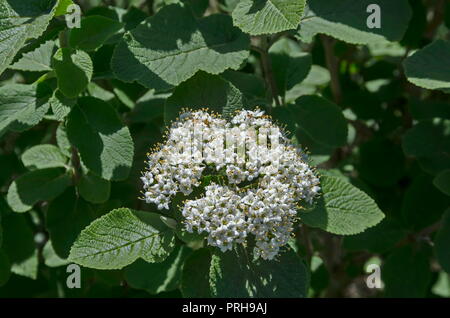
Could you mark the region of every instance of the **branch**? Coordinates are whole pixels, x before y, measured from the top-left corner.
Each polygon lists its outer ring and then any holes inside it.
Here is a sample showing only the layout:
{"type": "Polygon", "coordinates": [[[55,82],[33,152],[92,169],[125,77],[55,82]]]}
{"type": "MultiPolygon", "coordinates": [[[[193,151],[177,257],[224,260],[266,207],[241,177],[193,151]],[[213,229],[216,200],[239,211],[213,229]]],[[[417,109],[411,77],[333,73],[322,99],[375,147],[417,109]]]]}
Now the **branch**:
{"type": "Polygon", "coordinates": [[[433,233],[439,230],[443,222],[439,221],[425,228],[419,232],[415,235],[416,240],[420,240],[424,238],[428,237],[433,233]]]}
{"type": "Polygon", "coordinates": [[[339,78],[339,62],[335,55],[333,50],[334,48],[335,40],[327,36],[323,35],[321,37],[324,48],[327,67],[330,73],[331,79],[331,88],[333,96],[334,102],[338,104],[341,102],[342,97],[342,93],[339,78]]]}
{"type": "Polygon", "coordinates": [[[220,13],[220,5],[218,1],[219,0],[209,0],[209,10],[208,10],[211,14],[220,13]]]}
{"type": "Polygon", "coordinates": [[[259,47],[255,45],[251,45],[250,48],[251,49],[257,52],[262,55],[263,53],[264,55],[264,50],[259,47]]]}
{"type": "Polygon", "coordinates": [[[444,5],[445,1],[443,0],[438,0],[434,7],[433,14],[433,16],[427,28],[426,33],[426,37],[429,39],[433,39],[434,35],[435,35],[436,31],[441,24],[444,18],[444,5]]]}
{"type": "Polygon", "coordinates": [[[307,227],[303,225],[302,227],[301,225],[301,237],[303,241],[303,243],[306,249],[308,265],[309,263],[310,265],[312,257],[314,253],[314,250],[313,245],[310,238],[309,231],[307,227]]]}
{"type": "Polygon", "coordinates": [[[271,37],[269,41],[268,42],[268,49],[281,38],[286,35],[290,33],[290,31],[282,31],[284,32],[280,32],[271,37]]]}
{"type": "Polygon", "coordinates": [[[416,233],[411,234],[409,235],[404,239],[398,242],[395,247],[397,248],[403,246],[412,242],[426,241],[432,244],[431,240],[430,239],[430,235],[439,230],[443,222],[439,221],[427,227],[416,233]]]}
{"type": "Polygon", "coordinates": [[[269,47],[267,37],[261,37],[261,44],[257,50],[260,54],[261,59],[260,59],[264,77],[267,87],[270,88],[272,100],[275,101],[276,106],[281,106],[278,90],[273,74],[272,66],[270,58],[269,51],[268,53],[269,47]]]}

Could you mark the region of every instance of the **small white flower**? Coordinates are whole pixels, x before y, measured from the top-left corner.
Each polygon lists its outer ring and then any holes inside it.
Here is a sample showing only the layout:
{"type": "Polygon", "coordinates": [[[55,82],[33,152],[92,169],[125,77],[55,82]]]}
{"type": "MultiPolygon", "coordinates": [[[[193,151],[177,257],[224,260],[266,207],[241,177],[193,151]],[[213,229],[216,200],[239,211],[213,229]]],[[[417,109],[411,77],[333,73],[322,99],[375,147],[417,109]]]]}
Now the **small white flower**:
{"type": "Polygon", "coordinates": [[[280,130],[264,112],[243,110],[239,112],[228,122],[221,118],[203,111],[188,112],[180,116],[180,120],[171,125],[166,143],[158,150],[149,155],[148,168],[141,178],[143,183],[145,202],[156,204],[158,209],[169,209],[169,205],[173,197],[180,192],[187,196],[200,185],[204,170],[208,166],[217,175],[225,179],[225,185],[220,185],[213,182],[205,187],[204,197],[185,201],[182,212],[186,232],[207,233],[207,244],[218,247],[223,252],[232,249],[235,243],[240,244],[245,243],[248,236],[253,235],[255,239],[254,256],[272,260],[278,253],[281,247],[287,244],[292,232],[297,213],[297,206],[303,202],[311,203],[320,191],[319,179],[305,161],[307,156],[299,149],[290,144],[284,135],[267,137],[268,143],[278,146],[271,150],[264,140],[265,134],[280,130]],[[242,142],[234,148],[226,148],[226,132],[234,134],[242,142]],[[190,143],[189,135],[193,137],[190,152],[183,152],[179,150],[190,143]],[[238,152],[244,148],[244,155],[238,152]]]}

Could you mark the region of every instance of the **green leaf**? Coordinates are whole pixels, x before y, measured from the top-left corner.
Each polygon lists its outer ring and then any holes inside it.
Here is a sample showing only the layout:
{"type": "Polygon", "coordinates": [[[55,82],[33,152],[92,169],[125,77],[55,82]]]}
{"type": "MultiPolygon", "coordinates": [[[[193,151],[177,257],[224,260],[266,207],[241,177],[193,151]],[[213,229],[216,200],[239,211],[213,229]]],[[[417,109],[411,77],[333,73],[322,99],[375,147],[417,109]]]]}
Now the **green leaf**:
{"type": "Polygon", "coordinates": [[[437,295],[445,298],[449,298],[450,296],[450,275],[446,273],[443,271],[441,271],[436,282],[432,288],[432,292],[437,295]]]}
{"type": "Polygon", "coordinates": [[[385,41],[400,41],[405,33],[412,15],[412,11],[407,0],[329,0],[325,1],[321,0],[309,0],[308,5],[310,10],[308,15],[301,24],[300,33],[302,40],[310,42],[316,34],[325,34],[333,37],[339,40],[354,44],[366,44],[385,41]],[[381,10],[381,28],[374,28],[370,29],[366,23],[371,13],[367,13],[367,9],[370,4],[376,4],[380,6],[381,10]]]}
{"type": "Polygon", "coordinates": [[[66,128],[62,123],[60,124],[59,124],[57,129],[56,132],[56,141],[59,148],[64,155],[68,157],[71,157],[71,146],[69,141],[67,137],[67,133],[66,128]]]}
{"type": "Polygon", "coordinates": [[[190,298],[210,298],[211,296],[209,281],[209,274],[211,258],[210,250],[206,248],[202,248],[193,252],[186,260],[183,267],[181,282],[181,290],[183,297],[190,298]]]}
{"type": "Polygon", "coordinates": [[[433,183],[441,192],[450,196],[450,170],[444,170],[434,178],[433,183]]]}
{"type": "Polygon", "coordinates": [[[80,194],[85,200],[94,203],[103,203],[107,201],[109,197],[111,185],[110,182],[90,173],[86,173],[88,174],[83,174],[81,178],[77,187],[80,194]]]}
{"type": "Polygon", "coordinates": [[[57,146],[50,144],[44,144],[42,145],[37,145],[30,148],[23,153],[21,157],[22,163],[30,170],[50,168],[61,167],[66,167],[67,159],[57,146]]]}
{"type": "Polygon", "coordinates": [[[426,249],[414,250],[410,245],[397,249],[387,258],[381,271],[382,279],[385,285],[384,297],[395,297],[422,298],[426,296],[427,291],[431,278],[431,274],[429,260],[429,253],[426,249]]]}
{"type": "Polygon", "coordinates": [[[11,84],[0,87],[0,135],[5,132],[6,129],[23,130],[27,129],[39,123],[47,112],[49,108],[48,100],[51,95],[51,91],[45,83],[37,85],[11,84]]]}
{"type": "Polygon", "coordinates": [[[69,98],[65,96],[58,90],[56,90],[53,95],[50,99],[49,102],[52,110],[55,117],[58,121],[63,121],[70,112],[73,106],[76,104],[77,100],[73,98],[69,98]]]}
{"type": "Polygon", "coordinates": [[[405,73],[409,81],[418,86],[430,89],[438,89],[446,92],[450,92],[450,74],[443,65],[450,65],[450,42],[441,40],[438,40],[419,50],[407,58],[404,62],[405,73]]]}
{"type": "Polygon", "coordinates": [[[52,71],[51,62],[52,57],[54,53],[56,46],[55,41],[51,40],[42,44],[42,45],[30,52],[24,53],[20,59],[15,63],[9,67],[11,69],[25,71],[33,71],[37,72],[52,71]]]}
{"type": "Polygon", "coordinates": [[[331,233],[341,235],[351,235],[360,233],[369,228],[378,224],[384,218],[384,214],[378,207],[374,200],[365,193],[344,180],[340,178],[329,176],[321,176],[321,184],[323,195],[319,200],[313,210],[300,213],[301,220],[306,224],[312,227],[316,227],[331,233]]]}
{"type": "Polygon", "coordinates": [[[11,264],[8,257],[5,252],[1,249],[0,250],[0,287],[7,283],[11,274],[11,264]]]}
{"type": "MultiPolygon", "coordinates": [[[[148,17],[148,13],[144,12],[131,4],[128,9],[124,9],[119,7],[115,7],[109,6],[110,7],[100,6],[96,7],[89,10],[86,15],[90,16],[99,15],[116,21],[122,23],[123,29],[127,31],[134,29],[144,20],[148,17]]],[[[124,33],[118,33],[113,36],[107,40],[106,44],[116,43],[120,40],[124,33]]]]}
{"type": "Polygon", "coordinates": [[[235,110],[244,108],[244,98],[242,93],[233,85],[229,82],[222,79],[220,76],[212,75],[202,72],[200,72],[192,78],[178,86],[170,97],[166,101],[164,118],[167,125],[178,117],[182,109],[185,108],[194,110],[206,107],[211,110],[227,116],[233,114],[235,110]]]}
{"type": "Polygon", "coordinates": [[[67,12],[68,7],[73,4],[73,1],[71,0],[59,0],[58,4],[55,11],[55,16],[61,16],[66,14],[67,12]]]}
{"type": "Polygon", "coordinates": [[[85,90],[92,77],[93,69],[93,64],[91,58],[86,52],[79,50],[74,50],[67,48],[62,48],[57,51],[53,57],[52,64],[55,71],[58,83],[58,89],[66,96],[70,98],[75,98],[82,92],[85,90]]]}
{"type": "Polygon", "coordinates": [[[48,208],[46,222],[47,229],[48,229],[54,250],[60,258],[67,259],[69,255],[71,247],[81,231],[95,219],[95,215],[93,210],[89,204],[81,198],[77,196],[73,187],[70,187],[62,194],[50,203],[48,208]]]}
{"type": "Polygon", "coordinates": [[[25,215],[14,214],[10,214],[3,219],[4,231],[4,243],[2,248],[8,257],[11,265],[11,272],[15,274],[33,279],[36,279],[38,268],[38,253],[35,245],[33,232],[28,223],[25,215]]]}
{"type": "Polygon", "coordinates": [[[310,54],[301,51],[300,47],[295,46],[295,50],[290,47],[295,45],[290,40],[282,39],[273,45],[270,50],[270,56],[272,64],[273,74],[280,94],[284,96],[286,92],[292,89],[296,85],[302,82],[310,72],[312,63],[312,58],[310,54]]]}
{"type": "Polygon", "coordinates": [[[307,96],[302,96],[296,100],[296,104],[290,107],[291,110],[299,127],[311,138],[315,141],[327,147],[339,147],[345,145],[347,141],[347,123],[340,108],[335,104],[323,98],[316,95],[311,95],[307,96]]]}
{"type": "Polygon", "coordinates": [[[247,73],[230,70],[228,70],[221,74],[221,77],[229,82],[236,87],[239,87],[239,89],[245,97],[245,106],[251,108],[255,106],[263,106],[268,104],[265,85],[264,81],[261,77],[251,73],[247,73]]]}
{"type": "Polygon", "coordinates": [[[139,257],[148,262],[160,262],[167,258],[174,247],[174,235],[171,229],[165,225],[157,214],[148,212],[130,210],[125,208],[114,210],[91,223],[87,228],[83,230],[74,244],[71,249],[69,260],[83,266],[99,269],[119,269],[134,262],[139,257]]]}
{"type": "Polygon", "coordinates": [[[421,167],[427,172],[434,175],[438,174],[442,170],[450,169],[450,155],[447,149],[450,148],[450,120],[438,121],[433,121],[422,121],[413,126],[403,137],[402,146],[405,154],[409,156],[413,156],[417,158],[421,167]]]}
{"type": "Polygon", "coordinates": [[[406,223],[411,226],[416,230],[420,230],[430,225],[439,220],[444,211],[450,204],[450,198],[439,191],[432,183],[432,178],[424,174],[414,178],[410,186],[406,190],[403,199],[401,210],[402,215],[406,223]]]}
{"type": "Polygon", "coordinates": [[[288,298],[306,297],[309,281],[309,275],[306,267],[297,254],[291,249],[281,251],[277,260],[263,260],[249,261],[246,251],[242,248],[224,253],[220,252],[213,254],[211,263],[210,274],[210,283],[213,297],[230,298],[247,298],[252,297],[275,298],[281,297],[288,298]]]}
{"type": "Polygon", "coordinates": [[[48,169],[36,170],[23,174],[12,182],[8,190],[7,201],[10,207],[16,212],[25,212],[31,209],[33,205],[39,201],[44,201],[51,200],[61,194],[71,182],[71,177],[59,168],[46,168],[48,169]]]}
{"type": "Polygon", "coordinates": [[[122,180],[128,177],[133,160],[134,150],[133,140],[127,127],[123,125],[116,111],[107,103],[101,100],[91,97],[83,97],[78,100],[78,105],[74,107],[69,115],[67,125],[67,135],[72,145],[76,147],[80,153],[82,161],[91,172],[106,180],[122,180]]]}
{"type": "Polygon", "coordinates": [[[125,277],[128,284],[133,288],[145,290],[151,294],[157,294],[161,292],[167,292],[179,288],[183,266],[186,257],[190,255],[190,250],[186,247],[182,246],[176,248],[163,262],[157,263],[148,263],[143,260],[138,260],[125,269],[125,277]]]}
{"type": "Polygon", "coordinates": [[[297,98],[304,95],[309,95],[319,93],[323,87],[325,87],[330,81],[330,75],[328,69],[317,65],[312,65],[309,73],[305,79],[300,83],[296,85],[286,93],[285,100],[286,104],[290,103],[294,103],[297,98]]]}
{"type": "Polygon", "coordinates": [[[0,75],[6,69],[13,60],[18,51],[23,47],[27,39],[38,38],[45,30],[49,22],[52,18],[55,10],[56,0],[34,0],[6,1],[0,1],[0,75]]]}
{"type": "Polygon", "coordinates": [[[135,105],[134,109],[130,113],[128,118],[131,123],[149,123],[160,118],[164,118],[165,101],[167,100],[163,98],[159,98],[155,96],[156,97],[143,100],[140,99],[135,105]]]}
{"type": "Polygon", "coordinates": [[[238,3],[232,13],[233,21],[234,25],[238,26],[243,31],[252,35],[271,34],[289,30],[296,29],[300,23],[304,11],[306,0],[243,0],[238,3]]]}
{"type": "Polygon", "coordinates": [[[165,6],[155,15],[149,18],[135,29],[125,34],[123,41],[118,44],[112,59],[112,69],[118,78],[126,82],[137,81],[143,85],[159,90],[163,90],[175,86],[188,79],[200,70],[213,74],[218,74],[229,68],[238,69],[243,61],[249,56],[249,37],[233,26],[229,16],[215,14],[204,18],[198,19],[194,16],[188,5],[174,5],[165,6]]]}
{"type": "Polygon", "coordinates": [[[436,236],[434,242],[435,243],[434,247],[437,258],[443,270],[450,274],[450,247],[449,249],[450,243],[450,208],[446,210],[446,211],[442,218],[442,222],[441,227],[436,236]]]}
{"type": "Polygon", "coordinates": [[[69,38],[69,43],[71,47],[87,51],[93,51],[101,47],[106,41],[123,27],[121,22],[101,16],[95,15],[86,17],[81,20],[81,27],[70,29],[69,38]]]}
{"type": "Polygon", "coordinates": [[[38,251],[36,248],[31,256],[21,262],[19,262],[12,264],[11,271],[14,274],[30,278],[35,280],[37,278],[38,272],[38,251]]]}
{"type": "Polygon", "coordinates": [[[42,255],[44,259],[45,265],[49,267],[57,267],[64,266],[69,264],[68,260],[60,258],[56,253],[53,248],[51,240],[50,240],[48,241],[47,241],[42,251],[42,255]]]}

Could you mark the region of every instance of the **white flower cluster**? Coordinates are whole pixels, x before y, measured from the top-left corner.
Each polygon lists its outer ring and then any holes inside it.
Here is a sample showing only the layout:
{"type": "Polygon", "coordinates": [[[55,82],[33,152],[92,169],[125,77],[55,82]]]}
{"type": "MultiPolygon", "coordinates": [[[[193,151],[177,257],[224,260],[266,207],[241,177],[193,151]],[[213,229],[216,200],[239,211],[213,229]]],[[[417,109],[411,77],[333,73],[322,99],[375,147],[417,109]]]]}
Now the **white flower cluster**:
{"type": "Polygon", "coordinates": [[[149,154],[148,169],[143,176],[146,202],[156,204],[159,209],[168,209],[170,201],[176,193],[181,192],[187,196],[200,184],[204,170],[213,171],[220,184],[213,182],[206,186],[204,195],[199,198],[186,200],[182,209],[186,231],[191,232],[206,233],[208,245],[219,247],[223,251],[232,249],[234,243],[245,243],[249,233],[255,237],[254,255],[266,259],[273,259],[288,241],[291,235],[299,206],[303,202],[311,203],[320,191],[319,180],[305,160],[305,155],[297,148],[290,144],[270,118],[261,111],[243,111],[238,112],[229,123],[222,118],[204,111],[199,111],[186,113],[170,128],[167,141],[160,149],[149,154]]]}

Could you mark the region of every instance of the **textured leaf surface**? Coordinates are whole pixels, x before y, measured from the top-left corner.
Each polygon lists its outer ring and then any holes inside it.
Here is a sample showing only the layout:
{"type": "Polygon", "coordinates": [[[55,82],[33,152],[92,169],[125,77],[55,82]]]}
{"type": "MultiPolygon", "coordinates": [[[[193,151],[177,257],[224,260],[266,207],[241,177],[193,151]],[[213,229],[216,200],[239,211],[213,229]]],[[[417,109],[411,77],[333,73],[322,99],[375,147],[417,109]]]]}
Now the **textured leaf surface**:
{"type": "Polygon", "coordinates": [[[182,246],[175,249],[163,262],[157,263],[149,263],[142,260],[138,260],[125,269],[125,277],[127,282],[131,287],[145,290],[151,294],[157,294],[161,292],[165,292],[174,290],[178,288],[180,284],[181,275],[184,261],[190,254],[189,248],[182,246]]]}
{"type": "Polygon", "coordinates": [[[317,227],[334,234],[343,235],[350,235],[359,233],[377,224],[384,218],[384,214],[378,207],[374,200],[370,198],[367,194],[355,187],[341,178],[329,176],[323,176],[321,179],[321,185],[323,194],[317,203],[316,207],[310,211],[300,213],[301,220],[306,224],[313,227],[317,227]]]}
{"type": "Polygon", "coordinates": [[[0,88],[0,135],[8,128],[16,130],[24,130],[39,123],[47,112],[49,108],[48,100],[50,97],[51,92],[45,84],[44,82],[42,85],[34,85],[14,84],[6,85],[0,88]]]}
{"type": "Polygon", "coordinates": [[[301,25],[300,32],[302,39],[309,42],[313,36],[319,33],[328,35],[340,40],[350,43],[357,44],[366,44],[383,41],[400,41],[407,29],[412,13],[407,0],[329,0],[325,1],[321,0],[309,0],[308,5],[310,9],[308,16],[301,25]],[[376,28],[370,29],[367,25],[367,19],[371,13],[367,13],[367,7],[371,4],[378,4],[381,9],[381,28],[376,28]]]}
{"type": "Polygon", "coordinates": [[[56,142],[62,153],[68,157],[71,157],[72,153],[71,152],[71,146],[67,136],[66,125],[65,127],[62,123],[60,124],[59,124],[57,129],[56,132],[56,142]]]}
{"type": "Polygon", "coordinates": [[[21,158],[24,166],[31,170],[37,169],[41,169],[59,167],[65,167],[66,165],[67,159],[57,146],[49,144],[39,145],[33,147],[29,149],[23,153],[21,158]]]}
{"type": "Polygon", "coordinates": [[[232,14],[233,19],[233,23],[245,32],[254,35],[269,34],[276,33],[287,30],[296,29],[300,23],[301,18],[306,4],[306,0],[242,0],[244,1],[239,1],[232,14]]]}
{"type": "Polygon", "coordinates": [[[165,109],[165,122],[169,123],[177,118],[183,108],[195,110],[207,107],[209,109],[226,116],[231,115],[235,110],[244,108],[244,96],[234,85],[218,76],[200,72],[190,79],[176,88],[171,96],[167,99],[165,109]]]}
{"type": "Polygon", "coordinates": [[[405,73],[409,81],[418,86],[430,89],[439,89],[450,93],[450,70],[447,65],[450,65],[450,42],[441,40],[438,40],[419,50],[407,58],[404,62],[405,73]]]}
{"type": "Polygon", "coordinates": [[[214,297],[235,298],[261,297],[276,298],[280,297],[287,298],[291,298],[306,297],[309,281],[309,275],[306,267],[296,253],[291,249],[281,251],[278,257],[278,261],[263,261],[265,260],[250,261],[243,248],[239,248],[239,250],[213,254],[211,263],[210,274],[210,279],[212,294],[214,297]]]}
{"type": "Polygon", "coordinates": [[[56,47],[55,42],[53,41],[48,41],[43,44],[37,48],[30,52],[23,54],[21,58],[17,62],[10,66],[10,68],[16,70],[41,72],[46,71],[52,71],[51,60],[56,47]]]}
{"type": "Polygon", "coordinates": [[[213,15],[197,20],[188,6],[174,5],[169,5],[160,10],[155,16],[149,18],[135,29],[126,34],[123,41],[116,48],[112,61],[112,68],[119,79],[130,82],[137,81],[145,86],[157,89],[167,89],[188,79],[200,70],[214,74],[218,74],[229,68],[237,69],[249,54],[249,38],[238,29],[232,26],[231,18],[224,15],[213,15]]]}
{"type": "Polygon", "coordinates": [[[86,52],[79,50],[74,51],[68,48],[62,48],[57,51],[53,57],[52,63],[58,80],[58,89],[66,96],[70,98],[74,98],[84,91],[91,79],[93,71],[93,64],[91,58],[86,52]]]}
{"type": "Polygon", "coordinates": [[[92,97],[86,97],[78,99],[78,105],[74,107],[68,117],[67,130],[67,134],[70,141],[79,151],[83,162],[90,171],[104,179],[109,180],[120,180],[124,179],[128,176],[132,163],[134,152],[134,146],[128,128],[122,124],[116,112],[110,105],[103,101],[92,97]]]}
{"type": "Polygon", "coordinates": [[[119,269],[134,262],[136,259],[141,258],[148,262],[161,262],[169,255],[174,246],[174,236],[172,230],[165,225],[157,214],[148,212],[134,211],[124,208],[114,210],[91,223],[87,228],[83,230],[78,238],[72,247],[69,258],[71,261],[84,266],[99,269],[119,269]]]}
{"type": "Polygon", "coordinates": [[[450,273],[450,207],[445,213],[442,219],[441,227],[437,234],[435,238],[435,251],[439,262],[442,268],[448,273],[450,273]]]}
{"type": "Polygon", "coordinates": [[[64,191],[71,181],[71,177],[59,168],[46,168],[48,169],[36,170],[23,174],[12,182],[8,190],[7,201],[10,207],[16,212],[25,212],[31,209],[33,205],[39,201],[43,201],[50,200],[56,197],[64,191]]]}
{"type": "Polygon", "coordinates": [[[63,121],[70,112],[72,108],[76,103],[77,100],[74,98],[69,98],[65,96],[58,90],[56,90],[51,98],[50,97],[49,103],[53,112],[53,113],[57,120],[62,121],[63,121]]]}
{"type": "Polygon", "coordinates": [[[246,73],[232,70],[228,70],[221,74],[222,78],[228,81],[241,91],[245,98],[246,107],[260,106],[267,105],[268,101],[266,95],[266,90],[264,81],[261,77],[254,74],[246,73]]]}
{"type": "Polygon", "coordinates": [[[123,27],[122,23],[118,22],[118,21],[101,16],[93,15],[95,16],[89,16],[81,20],[81,27],[71,29],[69,35],[69,43],[71,47],[87,51],[92,51],[97,49],[103,45],[108,39],[123,27]]]}
{"type": "Polygon", "coordinates": [[[0,3],[0,74],[5,70],[12,61],[17,53],[25,43],[27,39],[36,38],[42,34],[53,16],[57,1],[55,0],[19,0],[21,1],[2,0],[0,3]]]}

